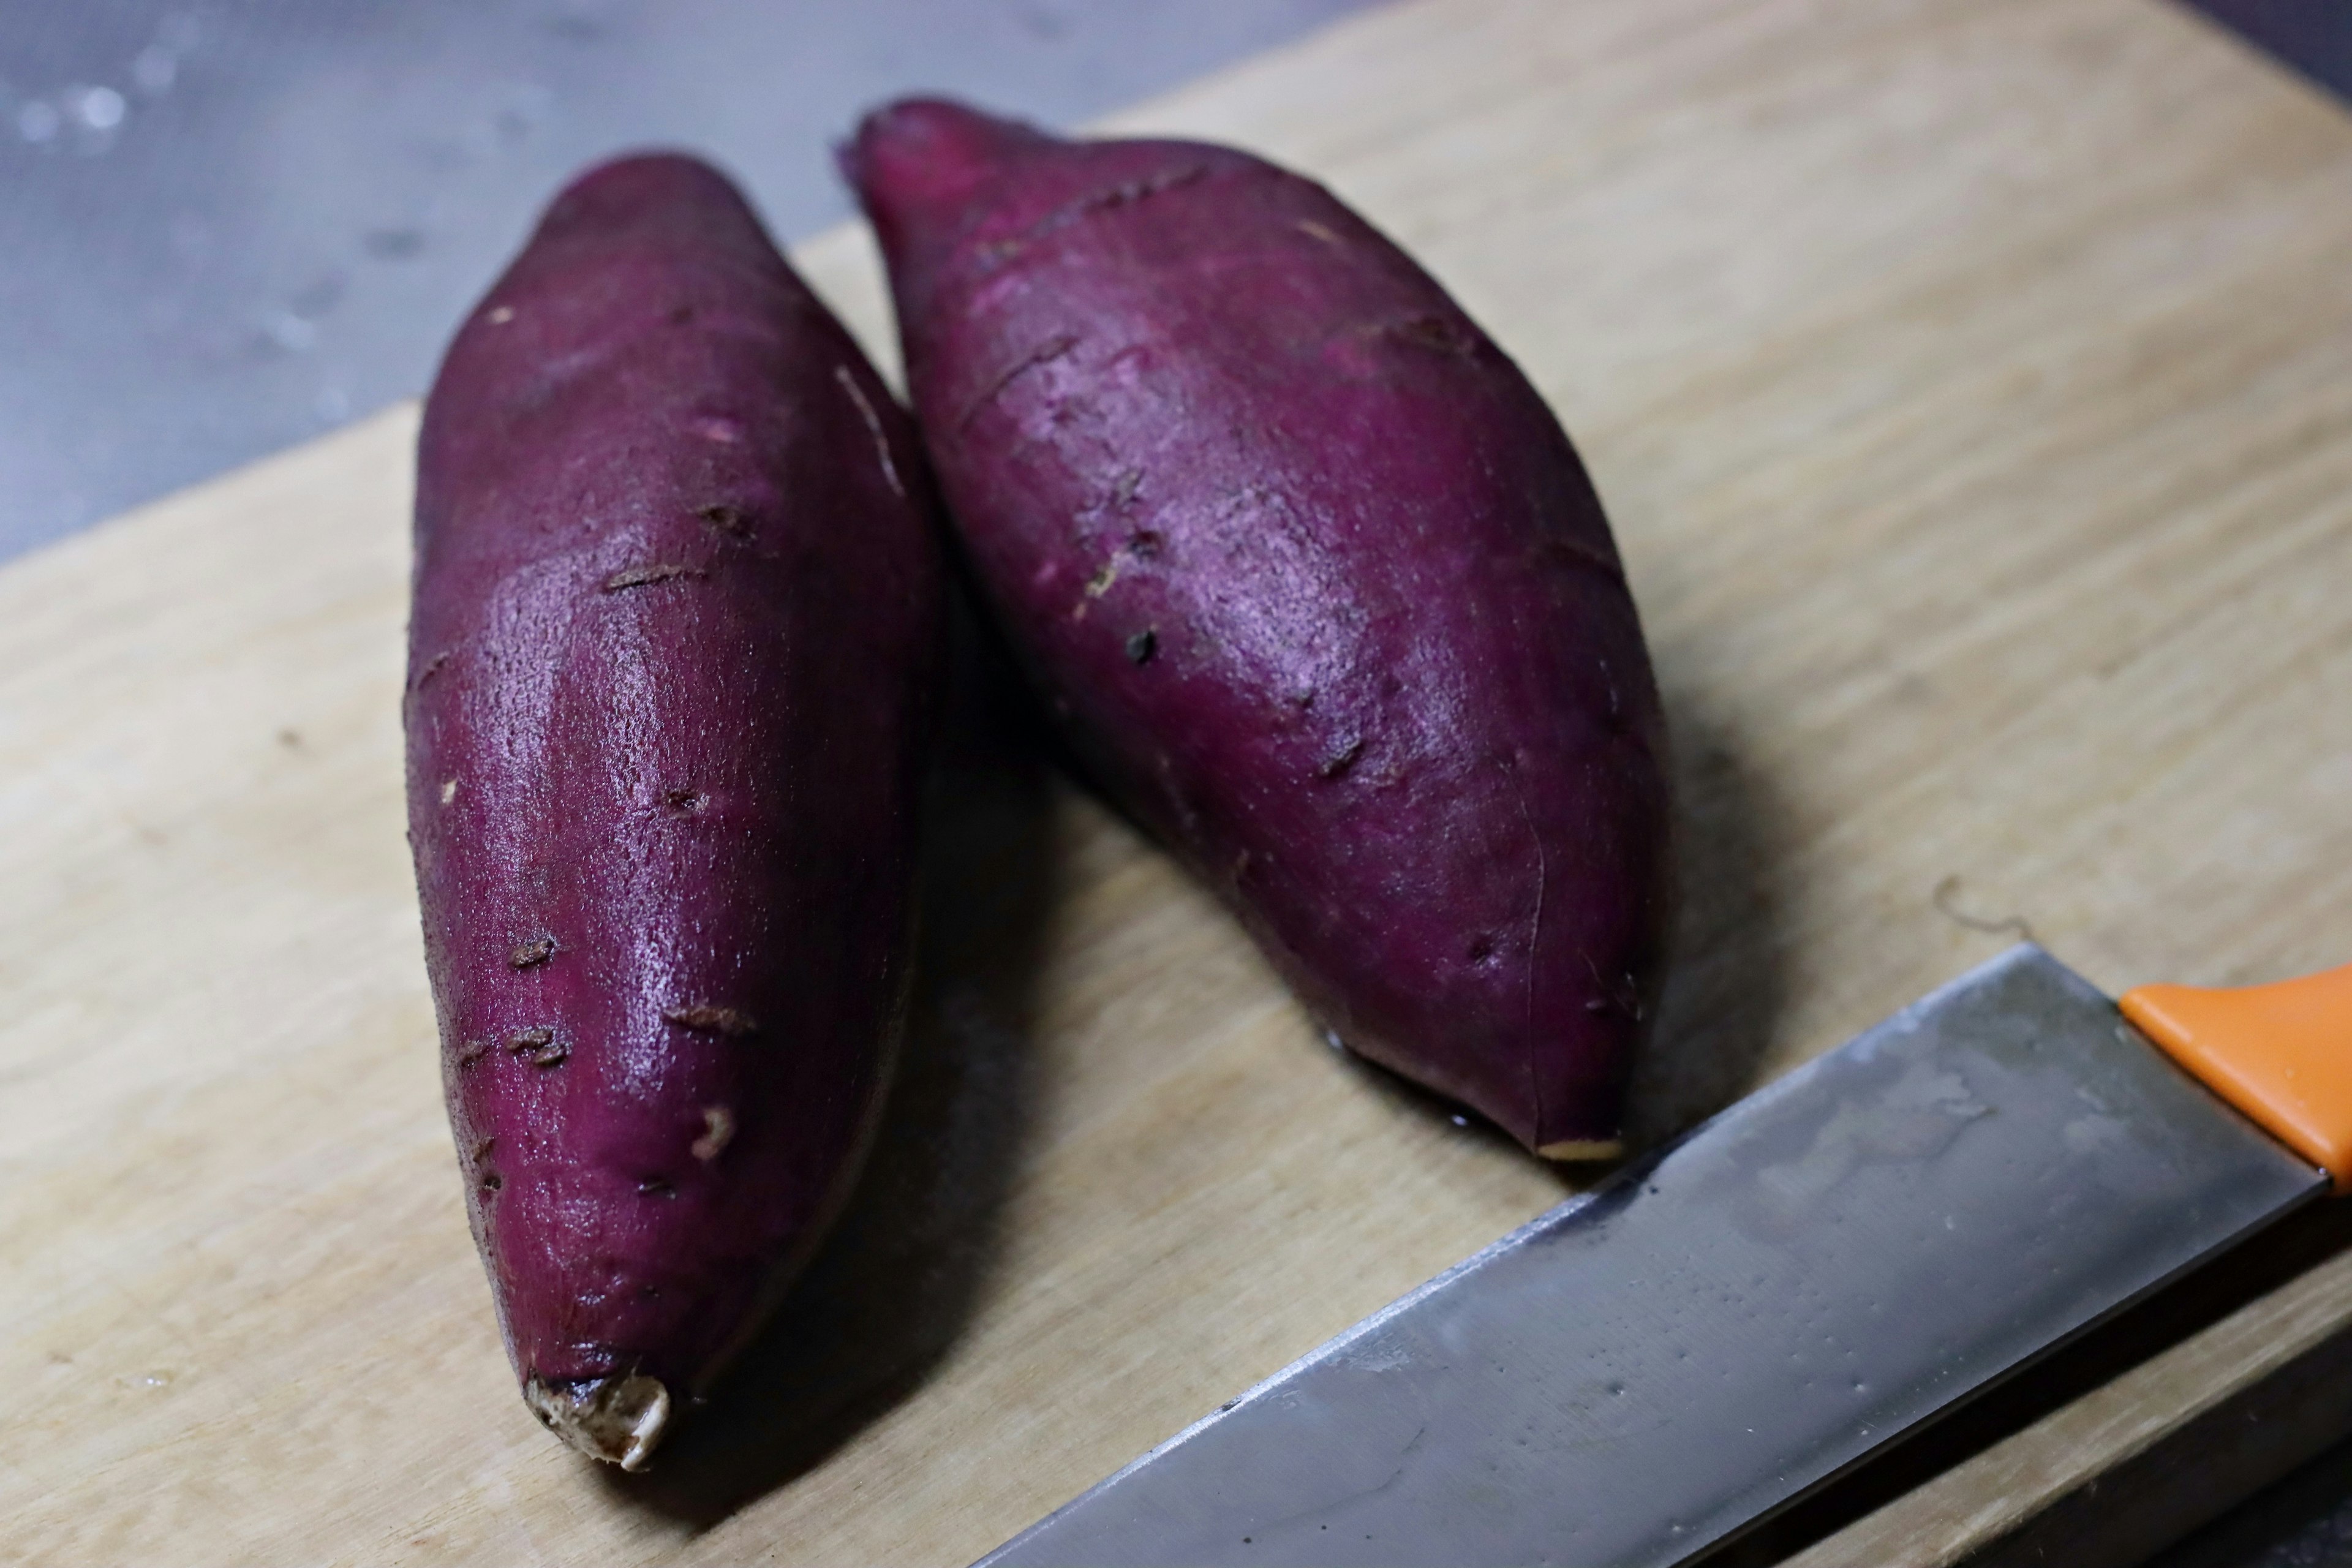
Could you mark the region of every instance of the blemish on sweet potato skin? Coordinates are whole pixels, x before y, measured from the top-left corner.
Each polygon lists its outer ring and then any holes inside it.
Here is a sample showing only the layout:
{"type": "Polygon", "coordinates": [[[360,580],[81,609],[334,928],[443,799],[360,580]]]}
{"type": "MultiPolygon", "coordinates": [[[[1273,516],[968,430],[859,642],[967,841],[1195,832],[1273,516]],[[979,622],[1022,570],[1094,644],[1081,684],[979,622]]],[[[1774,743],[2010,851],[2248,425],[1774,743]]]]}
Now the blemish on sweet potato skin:
{"type": "Polygon", "coordinates": [[[704,1003],[671,1005],[663,1010],[662,1016],[666,1021],[691,1031],[733,1038],[746,1037],[758,1033],[758,1023],[750,1014],[731,1007],[704,1003]]]}
{"type": "Polygon", "coordinates": [[[704,574],[700,568],[676,563],[658,563],[626,568],[611,574],[603,583],[604,592],[615,593],[629,589],[654,585],[686,578],[698,577],[704,574]]]}
{"type": "Polygon", "coordinates": [[[696,515],[717,531],[738,541],[750,540],[753,532],[749,518],[743,510],[734,506],[723,503],[709,503],[696,508],[696,515]]]}
{"type": "Polygon", "coordinates": [[[1079,340],[1075,334],[1063,333],[1053,336],[1027,350],[986,384],[966,407],[957,421],[959,426],[966,426],[989,405],[993,402],[1016,380],[1030,372],[1062,358],[1076,347],[1079,340]]]}
{"type": "Polygon", "coordinates": [[[1339,778],[1353,769],[1363,753],[1365,742],[1360,736],[1349,738],[1326,755],[1316,768],[1317,776],[1327,781],[1339,778]]]}
{"type": "Polygon", "coordinates": [[[837,1208],[887,1082],[905,953],[916,813],[940,636],[941,574],[929,482],[910,423],[848,335],[793,274],[725,179],[693,160],[656,156],[606,164],[572,185],[491,291],[506,321],[478,312],[451,345],[426,404],[419,445],[406,723],[411,835],[459,1163],[515,1372],[567,1385],[623,1373],[668,1389],[683,1412],[837,1208]],[[671,1006],[716,1008],[689,1027],[661,1016],[671,1006]]]}
{"type": "Polygon", "coordinates": [[[716,1161],[732,1141],[735,1133],[735,1122],[732,1110],[724,1104],[704,1107],[702,1113],[704,1131],[689,1145],[689,1151],[696,1160],[706,1163],[716,1161]]]}
{"type": "Polygon", "coordinates": [[[550,1068],[562,1065],[570,1056],[569,1047],[551,1027],[539,1026],[513,1031],[507,1038],[506,1049],[536,1068],[550,1068]]]}

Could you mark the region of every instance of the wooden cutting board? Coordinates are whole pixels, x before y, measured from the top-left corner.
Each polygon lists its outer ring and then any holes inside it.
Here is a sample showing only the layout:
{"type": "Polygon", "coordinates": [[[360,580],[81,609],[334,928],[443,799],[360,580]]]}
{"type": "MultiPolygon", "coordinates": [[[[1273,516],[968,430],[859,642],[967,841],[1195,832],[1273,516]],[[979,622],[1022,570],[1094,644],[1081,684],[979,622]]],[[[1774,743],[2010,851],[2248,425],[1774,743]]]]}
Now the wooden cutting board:
{"type": "MultiPolygon", "coordinates": [[[[133,514],[0,571],[0,1558],[34,1563],[961,1563],[1347,1323],[1559,1198],[1562,1180],[1324,1047],[1227,921],[1156,854],[1080,795],[997,757],[966,752],[942,809],[919,1026],[876,1164],[846,1226],[710,1422],[641,1482],[591,1469],[538,1431],[514,1395],[459,1208],[403,836],[397,721],[413,409],[404,408],[133,514]]],[[[1424,0],[1357,19],[1119,119],[1117,124],[1235,140],[1324,177],[1426,260],[1528,369],[1579,438],[1613,515],[1652,637],[1676,742],[1689,881],[1681,961],[1635,1115],[1654,1139],[1819,1051],[2029,931],[2099,983],[2254,981],[2352,959],[2352,119],[2183,15],[2147,0],[1424,0]]],[[[2295,1283],[1977,1461],[1815,1550],[1815,1561],[1947,1562],[2352,1315],[2352,1273],[2295,1283]]],[[[797,254],[880,355],[888,326],[868,246],[845,229],[797,254]]]]}

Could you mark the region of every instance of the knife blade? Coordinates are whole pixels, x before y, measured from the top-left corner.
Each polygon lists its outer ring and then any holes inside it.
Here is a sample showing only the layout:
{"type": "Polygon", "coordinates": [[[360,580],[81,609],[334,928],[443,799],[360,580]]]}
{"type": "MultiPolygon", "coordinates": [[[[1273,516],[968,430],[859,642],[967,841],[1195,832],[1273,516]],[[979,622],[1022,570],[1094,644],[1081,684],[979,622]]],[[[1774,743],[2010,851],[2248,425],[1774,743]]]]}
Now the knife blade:
{"type": "Polygon", "coordinates": [[[2335,1091],[2352,1059],[2352,971],[2234,994],[2153,986],[2125,1000],[2161,1052],[2097,989],[2031,945],[2013,949],[1784,1078],[1393,1303],[1160,1446],[985,1557],[982,1568],[1202,1564],[1557,1564],[1573,1568],[1668,1568],[1726,1543],[1863,1460],[2325,1192],[2352,1169],[2352,1094],[2335,1091]]]}

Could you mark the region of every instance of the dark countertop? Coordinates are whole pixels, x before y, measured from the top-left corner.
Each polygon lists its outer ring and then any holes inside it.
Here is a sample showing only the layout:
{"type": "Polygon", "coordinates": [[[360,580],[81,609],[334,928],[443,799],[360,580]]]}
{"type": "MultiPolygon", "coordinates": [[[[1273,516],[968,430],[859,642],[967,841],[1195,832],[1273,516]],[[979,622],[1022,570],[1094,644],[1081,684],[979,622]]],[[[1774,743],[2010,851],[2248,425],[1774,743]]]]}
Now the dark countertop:
{"type": "Polygon", "coordinates": [[[1129,103],[1364,5],[1365,0],[416,0],[395,6],[337,0],[0,0],[0,559],[422,391],[448,332],[565,174],[599,155],[641,143],[685,144],[712,153],[742,178],[782,239],[803,237],[849,212],[827,151],[865,106],[908,90],[951,90],[1061,125],[1129,103]]]}

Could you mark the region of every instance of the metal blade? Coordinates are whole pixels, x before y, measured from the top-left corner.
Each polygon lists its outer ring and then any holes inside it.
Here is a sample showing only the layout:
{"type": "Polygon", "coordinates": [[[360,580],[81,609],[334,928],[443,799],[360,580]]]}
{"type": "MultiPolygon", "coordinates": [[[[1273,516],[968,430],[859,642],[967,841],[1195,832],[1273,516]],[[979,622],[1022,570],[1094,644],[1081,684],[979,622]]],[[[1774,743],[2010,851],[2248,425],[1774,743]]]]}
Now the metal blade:
{"type": "Polygon", "coordinates": [[[2181,1073],[2126,1026],[2107,998],[2036,948],[2021,946],[1735,1106],[1660,1155],[1556,1209],[1339,1337],[1076,1500],[983,1560],[988,1568],[1223,1564],[1576,1565],[1623,1568],[1679,1563],[1760,1521],[1863,1458],[2325,1189],[2325,1180],[2181,1073]]]}

